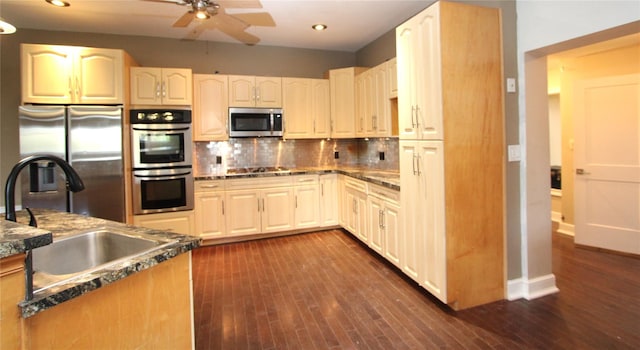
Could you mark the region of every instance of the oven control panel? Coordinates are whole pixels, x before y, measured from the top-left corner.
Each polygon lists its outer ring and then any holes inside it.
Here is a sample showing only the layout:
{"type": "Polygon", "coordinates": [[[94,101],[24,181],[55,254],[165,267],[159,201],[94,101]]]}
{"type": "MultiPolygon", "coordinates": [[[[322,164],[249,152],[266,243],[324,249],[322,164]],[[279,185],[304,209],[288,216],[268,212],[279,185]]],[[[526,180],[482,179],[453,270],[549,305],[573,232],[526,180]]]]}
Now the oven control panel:
{"type": "Polygon", "coordinates": [[[187,123],[191,123],[191,110],[169,110],[147,109],[135,109],[130,111],[130,120],[131,124],[164,124],[187,123]]]}

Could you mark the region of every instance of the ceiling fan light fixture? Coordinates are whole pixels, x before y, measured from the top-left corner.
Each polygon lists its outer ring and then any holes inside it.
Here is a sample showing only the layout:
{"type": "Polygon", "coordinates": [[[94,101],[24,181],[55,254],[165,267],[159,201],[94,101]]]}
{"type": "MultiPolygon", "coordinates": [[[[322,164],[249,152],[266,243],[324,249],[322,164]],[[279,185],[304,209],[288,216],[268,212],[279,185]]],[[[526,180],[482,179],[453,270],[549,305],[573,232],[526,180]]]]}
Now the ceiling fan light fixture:
{"type": "Polygon", "coordinates": [[[16,32],[16,30],[15,26],[12,25],[1,18],[0,19],[0,35],[3,34],[11,34],[16,32]]]}
{"type": "Polygon", "coordinates": [[[69,7],[70,5],[70,3],[66,1],[60,0],[44,0],[48,3],[54,6],[61,7],[69,7]]]}
{"type": "Polygon", "coordinates": [[[318,31],[323,31],[327,29],[327,25],[319,23],[317,24],[312,25],[312,29],[318,31]]]}
{"type": "Polygon", "coordinates": [[[197,12],[196,10],[195,16],[197,19],[204,20],[210,18],[210,17],[209,13],[205,10],[198,10],[197,12]]]}

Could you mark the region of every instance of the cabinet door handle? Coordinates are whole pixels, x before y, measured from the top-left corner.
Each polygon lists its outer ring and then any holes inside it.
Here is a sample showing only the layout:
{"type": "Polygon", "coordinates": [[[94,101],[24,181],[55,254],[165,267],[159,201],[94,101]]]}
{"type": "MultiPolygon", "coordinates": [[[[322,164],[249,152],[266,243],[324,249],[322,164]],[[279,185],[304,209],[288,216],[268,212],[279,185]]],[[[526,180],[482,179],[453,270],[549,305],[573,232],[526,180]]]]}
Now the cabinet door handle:
{"type": "Polygon", "coordinates": [[[375,115],[373,116],[372,117],[372,122],[373,126],[372,129],[377,131],[377,116],[375,115]]]}
{"type": "Polygon", "coordinates": [[[418,105],[416,105],[416,128],[419,128],[421,123],[420,122],[420,109],[418,105]]]}
{"type": "Polygon", "coordinates": [[[260,212],[260,198],[257,199],[258,212],[260,212]]]}
{"type": "Polygon", "coordinates": [[[416,125],[414,122],[415,109],[416,107],[412,105],[411,108],[411,125],[413,129],[414,127],[415,129],[416,125]]]}
{"type": "Polygon", "coordinates": [[[220,186],[218,185],[201,185],[201,188],[217,188],[220,186]]]}
{"type": "Polygon", "coordinates": [[[295,207],[297,210],[298,206],[298,197],[296,194],[295,199],[295,207]]]}
{"type": "Polygon", "coordinates": [[[417,171],[417,175],[419,176],[421,175],[420,164],[420,155],[417,155],[416,157],[417,171]]]}
{"type": "Polygon", "coordinates": [[[79,80],[79,79],[76,75],[75,80],[75,88],[76,94],[75,98],[78,99],[80,98],[81,94],[81,88],[79,80]]]}
{"type": "Polygon", "coordinates": [[[73,81],[71,76],[69,76],[68,83],[68,91],[71,98],[73,99],[73,81]]]}
{"type": "Polygon", "coordinates": [[[321,183],[321,196],[324,196],[324,183],[321,183]]]}
{"type": "Polygon", "coordinates": [[[162,97],[166,97],[166,84],[163,80],[162,85],[162,97]]]}
{"type": "Polygon", "coordinates": [[[156,97],[160,97],[160,92],[161,86],[159,82],[157,83],[156,84],[156,97]]]}
{"type": "Polygon", "coordinates": [[[222,202],[222,206],[221,204],[222,210],[222,214],[224,217],[225,213],[225,204],[223,199],[222,202]]]}
{"type": "Polygon", "coordinates": [[[416,175],[416,156],[414,153],[412,156],[412,165],[413,175],[416,175]]]}

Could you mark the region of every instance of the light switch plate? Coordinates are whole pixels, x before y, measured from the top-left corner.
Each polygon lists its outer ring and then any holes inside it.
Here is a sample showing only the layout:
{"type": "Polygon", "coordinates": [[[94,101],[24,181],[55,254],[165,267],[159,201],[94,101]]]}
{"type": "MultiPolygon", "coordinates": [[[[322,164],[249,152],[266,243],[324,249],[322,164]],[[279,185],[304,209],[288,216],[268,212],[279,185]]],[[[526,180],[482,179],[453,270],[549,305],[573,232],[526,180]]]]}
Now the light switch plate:
{"type": "Polygon", "coordinates": [[[516,79],[514,78],[507,78],[506,81],[507,85],[506,87],[507,93],[515,93],[516,91],[516,79]]]}
{"type": "Polygon", "coordinates": [[[511,162],[520,161],[521,159],[521,150],[520,145],[508,145],[508,161],[511,162]]]}

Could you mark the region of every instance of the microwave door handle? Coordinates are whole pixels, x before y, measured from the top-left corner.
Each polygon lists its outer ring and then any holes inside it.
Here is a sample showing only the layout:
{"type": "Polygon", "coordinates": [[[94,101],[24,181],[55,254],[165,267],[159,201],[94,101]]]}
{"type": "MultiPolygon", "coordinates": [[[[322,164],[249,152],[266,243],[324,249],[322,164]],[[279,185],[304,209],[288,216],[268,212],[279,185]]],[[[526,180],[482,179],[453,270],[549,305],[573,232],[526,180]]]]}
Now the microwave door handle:
{"type": "Polygon", "coordinates": [[[274,114],[272,113],[270,113],[270,133],[273,134],[274,130],[274,114]]]}

